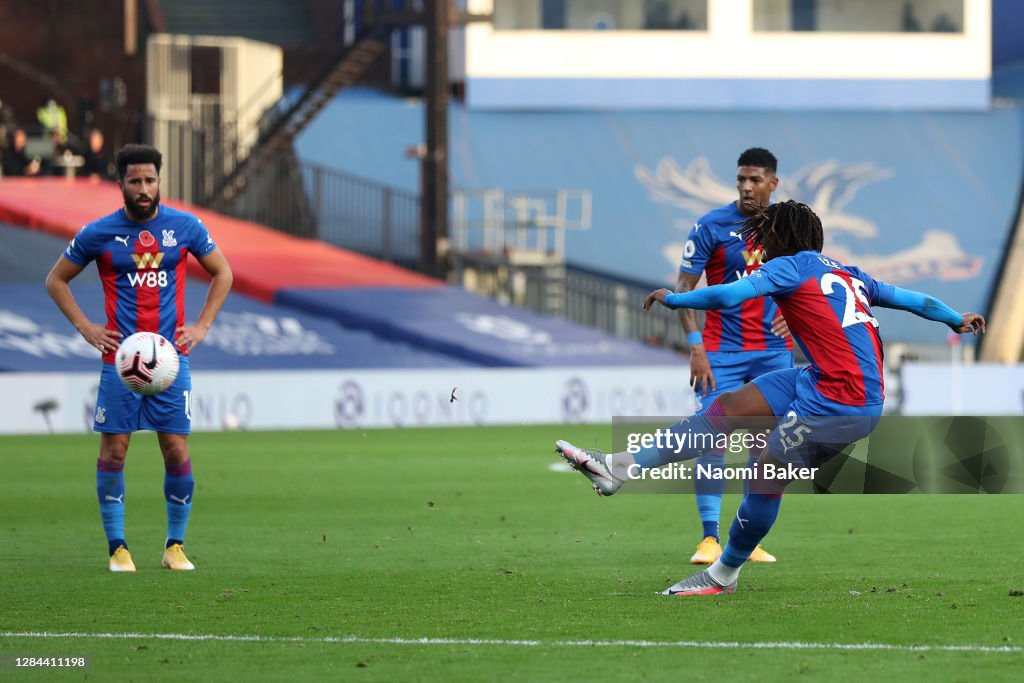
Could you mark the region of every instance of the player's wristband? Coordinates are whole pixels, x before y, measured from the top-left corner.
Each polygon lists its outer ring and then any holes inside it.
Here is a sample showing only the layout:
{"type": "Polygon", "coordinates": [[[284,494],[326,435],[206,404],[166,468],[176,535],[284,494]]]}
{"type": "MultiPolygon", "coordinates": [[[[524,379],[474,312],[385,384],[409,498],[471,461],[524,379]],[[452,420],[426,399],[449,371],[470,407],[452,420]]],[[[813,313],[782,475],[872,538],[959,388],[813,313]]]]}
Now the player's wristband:
{"type": "Polygon", "coordinates": [[[697,345],[703,344],[702,335],[700,331],[692,331],[687,334],[687,339],[689,344],[691,348],[697,345]]]}

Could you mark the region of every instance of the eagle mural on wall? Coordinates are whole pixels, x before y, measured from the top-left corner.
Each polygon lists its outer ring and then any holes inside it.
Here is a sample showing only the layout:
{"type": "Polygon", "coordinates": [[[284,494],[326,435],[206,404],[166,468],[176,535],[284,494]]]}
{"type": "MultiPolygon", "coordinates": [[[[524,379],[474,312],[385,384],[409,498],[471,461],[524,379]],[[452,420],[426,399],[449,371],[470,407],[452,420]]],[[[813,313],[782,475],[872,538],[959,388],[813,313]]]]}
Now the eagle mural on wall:
{"type": "MultiPolygon", "coordinates": [[[[845,208],[863,186],[893,177],[892,171],[869,162],[845,164],[833,159],[809,163],[788,177],[781,177],[775,196],[781,200],[794,199],[810,206],[820,216],[825,232],[825,253],[844,263],[858,266],[878,279],[897,284],[932,278],[946,281],[968,279],[977,276],[982,266],[982,257],[965,253],[954,234],[937,228],[924,230],[917,244],[900,250],[882,254],[863,251],[861,242],[877,237],[881,231],[871,219],[846,212],[845,208]]],[[[683,238],[665,245],[661,253],[673,267],[677,267],[685,239],[695,219],[711,210],[736,199],[736,188],[714,174],[706,157],[694,158],[684,170],[673,157],[663,157],[652,170],[638,163],[633,170],[637,178],[647,189],[652,200],[682,209],[689,217],[677,222],[683,238]]]]}

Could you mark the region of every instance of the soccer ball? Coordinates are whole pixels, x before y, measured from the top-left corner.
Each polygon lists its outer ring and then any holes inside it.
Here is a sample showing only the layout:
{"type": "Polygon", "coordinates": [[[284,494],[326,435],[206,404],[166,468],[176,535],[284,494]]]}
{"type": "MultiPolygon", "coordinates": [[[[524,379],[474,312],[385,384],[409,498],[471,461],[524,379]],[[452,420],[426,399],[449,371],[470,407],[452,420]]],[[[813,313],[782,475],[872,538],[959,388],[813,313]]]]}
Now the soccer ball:
{"type": "Polygon", "coordinates": [[[118,375],[125,386],[134,392],[145,395],[152,395],[162,392],[173,384],[179,371],[179,359],[178,352],[170,341],[158,334],[149,332],[139,332],[126,338],[118,348],[115,357],[115,365],[118,375]]]}

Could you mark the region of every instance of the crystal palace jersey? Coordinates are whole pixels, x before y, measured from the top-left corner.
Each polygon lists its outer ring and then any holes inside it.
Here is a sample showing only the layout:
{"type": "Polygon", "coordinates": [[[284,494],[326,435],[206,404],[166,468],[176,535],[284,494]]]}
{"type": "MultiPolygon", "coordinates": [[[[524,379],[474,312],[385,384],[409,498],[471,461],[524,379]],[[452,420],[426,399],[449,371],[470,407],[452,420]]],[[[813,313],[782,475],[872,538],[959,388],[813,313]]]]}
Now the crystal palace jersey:
{"type": "Polygon", "coordinates": [[[835,402],[852,406],[880,405],[884,398],[882,366],[883,352],[877,321],[872,314],[871,305],[878,302],[879,288],[888,286],[873,279],[858,268],[845,266],[815,251],[804,251],[792,256],[774,258],[757,270],[749,279],[760,295],[773,297],[779,306],[791,330],[811,364],[811,378],[818,393],[835,402]]]}
{"type": "MultiPolygon", "coordinates": [[[[738,234],[745,218],[733,202],[710,212],[699,219],[690,232],[680,265],[680,271],[696,275],[705,272],[708,285],[727,284],[748,276],[761,265],[763,253],[760,247],[746,241],[738,234]]],[[[703,339],[706,350],[726,352],[764,350],[784,350],[793,348],[791,339],[778,337],[772,333],[772,322],[778,311],[777,306],[769,299],[757,298],[729,308],[707,311],[705,321],[703,339]]]]}
{"type": "MultiPolygon", "coordinates": [[[[123,208],[82,228],[68,246],[64,254],[67,259],[80,266],[96,261],[103,288],[107,328],[119,330],[125,337],[140,331],[156,332],[173,341],[175,329],[185,323],[184,296],[188,253],[201,258],[217,248],[203,224],[194,215],[161,205],[157,216],[142,224],[128,219],[123,208]]],[[[103,357],[105,363],[114,363],[113,351],[103,357]]]]}

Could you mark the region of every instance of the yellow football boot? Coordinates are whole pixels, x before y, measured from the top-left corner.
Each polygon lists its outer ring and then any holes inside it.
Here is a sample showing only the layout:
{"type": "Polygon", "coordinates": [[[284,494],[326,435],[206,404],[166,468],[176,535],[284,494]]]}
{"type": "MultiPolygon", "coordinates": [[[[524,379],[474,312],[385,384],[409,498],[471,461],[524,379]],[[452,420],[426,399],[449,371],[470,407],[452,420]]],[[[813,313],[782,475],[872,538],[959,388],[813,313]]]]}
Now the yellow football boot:
{"type": "Polygon", "coordinates": [[[162,566],[167,569],[185,571],[189,571],[194,570],[194,566],[188,559],[184,553],[182,545],[176,543],[165,549],[162,559],[162,566]]]}
{"type": "Polygon", "coordinates": [[[128,549],[123,545],[118,547],[109,559],[109,570],[112,572],[135,572],[136,568],[128,549]]]}
{"type": "Polygon", "coordinates": [[[690,564],[711,564],[715,562],[722,553],[722,548],[718,540],[711,536],[706,536],[698,545],[695,552],[690,559],[690,564]]]}
{"type": "Polygon", "coordinates": [[[758,545],[752,552],[749,558],[749,561],[756,562],[772,563],[776,562],[776,558],[772,555],[763,549],[762,545],[758,545]]]}

